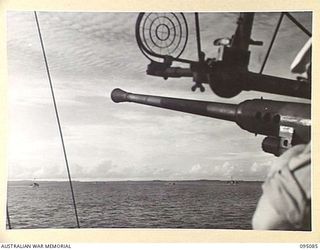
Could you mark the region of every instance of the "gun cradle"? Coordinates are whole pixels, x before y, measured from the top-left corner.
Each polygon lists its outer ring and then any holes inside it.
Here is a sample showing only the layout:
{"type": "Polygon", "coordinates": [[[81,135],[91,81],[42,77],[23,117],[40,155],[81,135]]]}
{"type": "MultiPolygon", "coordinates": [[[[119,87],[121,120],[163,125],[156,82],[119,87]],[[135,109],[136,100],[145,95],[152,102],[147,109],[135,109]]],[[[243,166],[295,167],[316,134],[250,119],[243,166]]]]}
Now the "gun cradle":
{"type": "Polygon", "coordinates": [[[237,105],[233,104],[182,99],[156,96],[136,94],[126,92],[120,89],[114,89],[111,94],[111,97],[114,102],[132,102],[188,113],[236,122],[241,128],[255,134],[261,134],[267,136],[262,143],[262,148],[265,152],[272,153],[277,156],[281,155],[283,152],[292,146],[309,142],[311,137],[311,108],[310,104],[297,103],[291,102],[284,102],[260,99],[247,100],[237,105]]]}

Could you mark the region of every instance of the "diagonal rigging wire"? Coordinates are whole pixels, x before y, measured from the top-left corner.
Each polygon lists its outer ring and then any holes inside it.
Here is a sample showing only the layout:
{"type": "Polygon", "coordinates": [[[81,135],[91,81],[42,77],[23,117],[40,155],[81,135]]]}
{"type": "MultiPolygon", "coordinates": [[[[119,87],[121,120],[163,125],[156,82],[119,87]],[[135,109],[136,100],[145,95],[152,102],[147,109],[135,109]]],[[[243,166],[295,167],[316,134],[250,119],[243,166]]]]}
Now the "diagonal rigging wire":
{"type": "Polygon", "coordinates": [[[67,170],[70,187],[73,201],[73,203],[75,214],[78,229],[80,227],[77,210],[74,193],[73,190],[71,176],[69,168],[69,166],[66,151],[61,125],[55,98],[53,87],[52,83],[48,64],[44,46],[39,23],[36,11],[34,11],[35,18],[37,26],[40,41],[42,49],[45,64],[48,78],[50,86],[53,102],[57,121],[61,140],[62,144],[65,162],[67,170]]]}
{"type": "Polygon", "coordinates": [[[307,35],[310,37],[312,36],[312,33],[307,29],[299,22],[289,13],[288,12],[284,12],[284,16],[285,15],[299,28],[307,35]]]}
{"type": "Polygon", "coordinates": [[[263,71],[265,66],[271,50],[277,34],[278,34],[279,29],[284,15],[283,11],[280,16],[276,27],[272,38],[267,52],[264,59],[263,63],[260,70],[259,74],[262,74],[263,71]]]}
{"type": "MultiPolygon", "coordinates": [[[[8,202],[7,200],[6,209],[6,213],[8,228],[11,229],[12,229],[11,222],[10,223],[10,218],[8,206],[8,202]]],[[[7,198],[8,200],[8,196],[7,194],[7,198]]]]}

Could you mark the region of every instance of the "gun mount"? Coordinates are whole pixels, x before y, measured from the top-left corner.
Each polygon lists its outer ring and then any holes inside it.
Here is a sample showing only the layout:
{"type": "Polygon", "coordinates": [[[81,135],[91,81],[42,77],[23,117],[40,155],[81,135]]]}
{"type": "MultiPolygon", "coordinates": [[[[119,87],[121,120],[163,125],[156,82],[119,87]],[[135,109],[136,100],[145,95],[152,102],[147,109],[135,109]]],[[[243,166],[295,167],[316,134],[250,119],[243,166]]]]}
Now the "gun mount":
{"type": "Polygon", "coordinates": [[[214,40],[213,45],[219,46],[219,55],[215,58],[207,58],[201,48],[200,27],[198,13],[195,13],[195,20],[198,60],[192,60],[181,58],[181,56],[186,47],[188,39],[188,27],[186,19],[183,13],[140,13],[137,19],[135,31],[137,43],[142,52],[150,61],[146,71],[148,75],[163,77],[163,79],[185,77],[191,77],[195,83],[191,88],[194,92],[198,87],[202,93],[205,89],[203,84],[209,84],[210,88],[216,95],[228,98],[236,96],[242,91],[256,91],[302,98],[311,99],[311,83],[310,79],[301,79],[295,80],[262,74],[264,66],[266,62],[283,17],[285,15],[309,36],[312,35],[287,12],[281,13],[279,21],[261,69],[259,73],[251,72],[248,69],[250,58],[250,52],[249,47],[252,45],[260,46],[264,43],[261,41],[255,41],[251,38],[251,34],[254,17],[254,13],[240,13],[237,23],[237,28],[234,34],[231,38],[221,38],[214,40]],[[188,64],[190,67],[172,67],[173,62],[188,64]]]}
{"type": "Polygon", "coordinates": [[[296,144],[307,143],[310,141],[311,132],[310,105],[301,103],[287,102],[259,99],[246,100],[237,105],[232,104],[173,98],[147,95],[129,93],[119,89],[114,89],[111,94],[111,98],[115,103],[124,102],[132,102],[167,109],[225,120],[234,122],[243,129],[255,134],[259,134],[268,136],[262,141],[262,148],[265,152],[272,153],[277,156],[281,155],[284,151],[296,144]]]}

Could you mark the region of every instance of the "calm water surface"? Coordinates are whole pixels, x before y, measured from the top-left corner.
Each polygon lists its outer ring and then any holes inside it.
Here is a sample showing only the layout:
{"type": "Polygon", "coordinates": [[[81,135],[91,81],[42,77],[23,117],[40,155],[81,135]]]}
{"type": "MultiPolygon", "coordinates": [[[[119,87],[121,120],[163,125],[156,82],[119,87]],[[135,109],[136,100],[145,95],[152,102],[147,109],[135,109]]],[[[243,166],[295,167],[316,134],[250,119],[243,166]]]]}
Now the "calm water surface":
{"type": "MultiPolygon", "coordinates": [[[[73,186],[75,194],[80,224],[82,228],[185,228],[242,229],[251,229],[251,218],[261,192],[261,182],[241,182],[236,185],[231,185],[225,182],[213,181],[180,181],[174,182],[158,181],[124,181],[122,182],[74,182],[73,186]]],[[[9,182],[8,187],[8,205],[12,228],[70,228],[77,227],[68,182],[40,182],[40,188],[30,188],[30,182],[9,182]]]]}

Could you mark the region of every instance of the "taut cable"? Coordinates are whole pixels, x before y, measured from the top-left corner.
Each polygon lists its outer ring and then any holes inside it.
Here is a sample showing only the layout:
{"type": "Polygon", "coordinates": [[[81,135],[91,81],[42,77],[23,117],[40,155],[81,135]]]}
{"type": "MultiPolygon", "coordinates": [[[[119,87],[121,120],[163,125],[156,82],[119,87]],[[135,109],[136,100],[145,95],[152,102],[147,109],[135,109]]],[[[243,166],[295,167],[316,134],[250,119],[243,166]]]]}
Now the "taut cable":
{"type": "Polygon", "coordinates": [[[276,37],[278,33],[280,26],[284,15],[283,11],[280,16],[276,27],[272,38],[268,49],[266,54],[262,65],[259,73],[262,74],[263,71],[265,66],[270,53],[276,37]]]}
{"type": "MultiPolygon", "coordinates": [[[[12,229],[11,223],[10,220],[10,216],[8,206],[8,202],[7,200],[6,208],[7,222],[9,230],[10,229],[12,229]]],[[[8,193],[7,191],[7,195],[8,196],[8,193]]],[[[7,199],[9,198],[7,197],[7,199]]]]}
{"type": "Polygon", "coordinates": [[[48,78],[50,86],[53,102],[57,121],[61,140],[62,144],[65,162],[67,170],[70,187],[73,201],[73,203],[75,214],[78,229],[80,227],[77,210],[74,193],[72,183],[67,156],[62,130],[60,122],[60,120],[56,103],[54,92],[51,78],[48,64],[43,41],[40,28],[38,17],[36,11],[34,11],[35,18],[37,25],[38,32],[42,49],[44,59],[48,78]]]}

